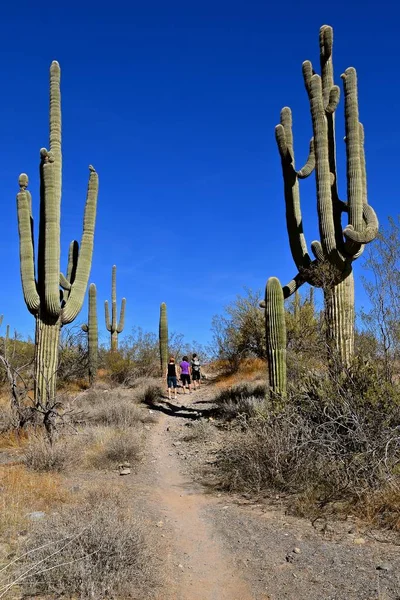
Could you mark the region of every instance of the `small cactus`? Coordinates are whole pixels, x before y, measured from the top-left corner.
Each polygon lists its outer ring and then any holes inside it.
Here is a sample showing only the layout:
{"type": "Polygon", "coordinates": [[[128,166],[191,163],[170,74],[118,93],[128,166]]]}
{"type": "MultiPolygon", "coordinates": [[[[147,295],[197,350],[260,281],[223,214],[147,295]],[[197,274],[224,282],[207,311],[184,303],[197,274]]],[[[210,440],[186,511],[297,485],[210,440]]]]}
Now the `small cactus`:
{"type": "Polygon", "coordinates": [[[112,270],[112,316],[110,322],[109,305],[107,299],[105,302],[105,314],[106,328],[111,334],[111,351],[118,351],[118,335],[124,330],[126,299],[122,298],[121,306],[119,323],[117,323],[117,309],[116,286],[116,265],[113,265],[112,270]]]}
{"type": "Polygon", "coordinates": [[[166,373],[168,361],[168,333],[167,310],[166,303],[162,303],[160,306],[159,336],[160,356],[161,375],[164,376],[165,372],[166,373]]]}
{"type": "Polygon", "coordinates": [[[269,384],[272,400],[278,396],[282,397],[286,396],[287,381],[286,376],[286,347],[287,343],[286,334],[286,328],[283,291],[279,279],[272,277],[268,279],[265,292],[265,317],[269,378],[269,384]]]}
{"type": "Polygon", "coordinates": [[[88,334],[88,358],[89,380],[91,387],[95,381],[97,376],[98,360],[98,331],[97,308],[97,292],[95,284],[91,283],[89,287],[88,323],[83,325],[82,326],[82,330],[88,334]]]}

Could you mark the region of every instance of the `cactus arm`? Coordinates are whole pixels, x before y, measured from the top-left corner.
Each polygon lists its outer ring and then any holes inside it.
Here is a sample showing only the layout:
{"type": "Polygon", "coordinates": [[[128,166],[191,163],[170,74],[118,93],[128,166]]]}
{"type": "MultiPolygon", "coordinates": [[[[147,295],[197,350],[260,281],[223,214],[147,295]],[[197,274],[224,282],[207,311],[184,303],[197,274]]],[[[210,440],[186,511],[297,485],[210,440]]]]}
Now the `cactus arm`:
{"type": "Polygon", "coordinates": [[[306,163],[303,168],[296,172],[297,177],[300,179],[305,179],[311,175],[315,168],[315,159],[314,140],[312,137],[310,141],[309,154],[306,163]]]}
{"type": "Polygon", "coordinates": [[[106,327],[109,332],[111,332],[111,326],[109,310],[109,305],[107,299],[105,302],[105,317],[106,327]]]}
{"type": "Polygon", "coordinates": [[[63,324],[69,323],[73,321],[81,309],[86,291],[90,273],[94,241],[94,232],[97,206],[98,186],[98,175],[92,166],[89,166],[90,173],[84,218],[83,231],[78,259],[76,270],[76,274],[69,297],[63,310],[63,316],[62,320],[63,324]]]}
{"type": "Polygon", "coordinates": [[[364,146],[365,142],[365,136],[363,124],[359,123],[359,131],[360,153],[361,176],[362,182],[362,191],[363,189],[362,195],[363,205],[368,204],[367,191],[366,168],[365,150],[364,146]]]}
{"type": "Polygon", "coordinates": [[[345,257],[338,251],[332,196],[332,181],[329,158],[328,131],[328,125],[323,102],[322,85],[321,77],[317,75],[313,75],[309,81],[308,90],[313,126],[316,163],[317,203],[321,243],[324,254],[332,263],[342,271],[345,265],[345,257]]]}
{"type": "Polygon", "coordinates": [[[69,246],[68,261],[66,278],[61,272],[60,277],[60,285],[64,291],[63,292],[62,301],[63,299],[63,308],[67,302],[76,274],[76,270],[79,253],[79,245],[77,241],[73,239],[69,246]],[[66,286],[66,281],[69,286],[66,286]]]}
{"type": "Polygon", "coordinates": [[[277,143],[281,158],[282,170],[284,182],[284,187],[286,211],[286,220],[290,246],[294,262],[299,270],[308,266],[311,261],[308,253],[306,241],[303,230],[299,189],[299,185],[294,165],[293,141],[292,126],[292,118],[290,109],[286,107],[281,110],[281,123],[275,127],[275,134],[277,143]]]}
{"type": "Polygon", "coordinates": [[[89,331],[89,328],[87,324],[82,324],[81,327],[82,331],[86,333],[90,332],[89,331]]]}
{"type": "Polygon", "coordinates": [[[265,295],[265,319],[267,350],[268,358],[269,380],[270,389],[273,394],[277,394],[283,397],[286,395],[286,329],[284,303],[284,296],[279,279],[272,277],[267,280],[265,295]]]}
{"type": "Polygon", "coordinates": [[[116,265],[113,265],[112,270],[112,326],[112,331],[116,332],[117,328],[117,311],[116,290],[116,265]]]}
{"type": "Polygon", "coordinates": [[[44,307],[49,316],[58,317],[60,312],[59,278],[60,274],[60,203],[56,200],[55,190],[54,169],[53,156],[45,149],[41,149],[41,192],[42,216],[44,213],[44,226],[41,225],[41,241],[44,254],[44,279],[43,283],[44,297],[44,307]]]}
{"type": "Polygon", "coordinates": [[[299,273],[296,276],[284,286],[282,288],[284,299],[288,298],[298,290],[306,281],[306,280],[303,274],[299,273]]]}
{"type": "MultiPolygon", "coordinates": [[[[359,121],[357,91],[357,75],[354,68],[348,68],[342,76],[344,85],[345,99],[345,117],[346,139],[347,175],[347,199],[349,211],[349,224],[356,232],[361,232],[363,225],[363,201],[364,197],[363,186],[363,178],[361,162],[360,126],[359,121]]],[[[350,240],[346,236],[346,251],[350,256],[358,253],[360,249],[360,245],[350,240]]]]}
{"type": "Polygon", "coordinates": [[[54,162],[54,189],[56,201],[59,206],[61,201],[62,177],[62,164],[61,141],[61,97],[60,88],[61,72],[59,62],[53,61],[50,67],[50,149],[54,162]]]}
{"type": "Polygon", "coordinates": [[[76,270],[78,261],[79,251],[79,246],[78,241],[74,240],[70,242],[68,256],[67,274],[66,277],[69,282],[73,285],[76,275],[76,270]]]}
{"type": "Polygon", "coordinates": [[[118,332],[116,333],[121,333],[123,331],[125,322],[125,314],[126,300],[127,299],[123,298],[121,304],[120,316],[118,325],[116,331],[118,332]]]}
{"type": "Polygon", "coordinates": [[[36,314],[40,306],[40,298],[37,290],[37,286],[35,276],[35,269],[34,248],[33,231],[31,209],[31,197],[29,192],[26,188],[28,184],[28,178],[25,174],[21,174],[19,178],[20,191],[17,196],[17,208],[20,250],[20,262],[21,276],[24,298],[29,311],[33,314],[36,314]]]}
{"type": "MultiPolygon", "coordinates": [[[[348,240],[355,244],[365,244],[374,240],[377,236],[379,228],[379,223],[375,212],[371,205],[363,205],[363,219],[365,226],[360,232],[354,230],[352,226],[348,225],[344,230],[344,234],[347,240],[348,240]]],[[[359,257],[359,253],[355,256],[359,257]]]]}
{"type": "Polygon", "coordinates": [[[67,278],[62,274],[64,273],[60,273],[59,284],[62,289],[66,291],[70,291],[71,289],[71,285],[67,278]]]}

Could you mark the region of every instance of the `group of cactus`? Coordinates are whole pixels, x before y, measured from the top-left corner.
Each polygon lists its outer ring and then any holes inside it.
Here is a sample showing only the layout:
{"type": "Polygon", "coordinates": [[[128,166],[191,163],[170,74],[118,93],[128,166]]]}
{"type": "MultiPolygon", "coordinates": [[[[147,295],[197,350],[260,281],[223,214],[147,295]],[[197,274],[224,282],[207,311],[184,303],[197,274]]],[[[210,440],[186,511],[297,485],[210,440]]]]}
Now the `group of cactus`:
{"type": "Polygon", "coordinates": [[[303,77],[310,104],[313,131],[307,163],[300,169],[295,168],[291,110],[287,107],[282,108],[280,122],[274,130],[282,164],[286,210],[286,222],[292,256],[298,270],[297,274],[284,288],[275,277],[268,279],[264,301],[270,385],[272,395],[286,395],[286,334],[284,300],[294,293],[305,283],[322,288],[324,296],[324,312],[328,351],[330,360],[347,367],[351,362],[354,350],[354,284],[352,262],[362,254],[365,245],[376,238],[378,231],[378,220],[372,207],[368,204],[364,144],[364,129],[359,120],[357,82],[357,75],[354,68],[348,68],[343,75],[346,142],[347,178],[347,202],[342,201],[338,194],[335,137],[335,112],[339,104],[340,88],[335,85],[332,60],[333,32],[332,27],[324,25],[320,30],[319,38],[321,75],[315,73],[310,61],[303,62],[303,77]],[[299,180],[309,177],[315,171],[317,206],[320,240],[312,242],[311,247],[314,258],[310,257],[305,237],[300,203],[299,180]],[[342,230],[341,217],[344,212],[348,215],[348,225],[342,230]]]}
{"type": "MultiPolygon", "coordinates": [[[[307,163],[299,170],[295,166],[291,110],[286,107],[282,109],[280,123],[276,128],[276,139],[281,159],[285,193],[286,219],[290,248],[298,273],[284,288],[277,278],[270,278],[266,284],[265,300],[266,330],[271,391],[282,395],[286,394],[286,340],[284,300],[306,283],[323,289],[328,347],[338,355],[343,365],[350,364],[354,346],[354,286],[352,263],[363,253],[364,245],[377,237],[378,220],[367,199],[367,192],[363,125],[359,122],[356,71],[351,67],[343,73],[345,115],[347,170],[347,202],[340,200],[338,194],[335,141],[335,112],[339,104],[340,90],[334,82],[332,59],[333,34],[331,26],[322,26],[319,36],[321,75],[317,75],[309,61],[303,62],[303,76],[310,104],[313,131],[307,163]],[[309,254],[304,234],[300,203],[299,180],[309,177],[315,171],[317,206],[320,240],[310,244],[314,258],[309,254]],[[348,225],[342,230],[341,217],[344,212],[348,215],[348,225]]],[[[98,177],[94,168],[89,165],[89,179],[81,244],[74,240],[70,245],[67,269],[65,275],[60,270],[60,213],[62,180],[60,68],[56,60],[50,66],[50,134],[49,149],[40,150],[40,215],[36,268],[32,203],[27,174],[20,174],[17,200],[21,277],[25,303],[36,321],[35,348],[35,402],[47,419],[49,427],[54,416],[60,328],[72,322],[81,310],[88,283],[92,261],[98,190],[98,177]]],[[[93,283],[89,291],[89,316],[84,329],[88,334],[90,380],[94,381],[97,365],[97,340],[96,289],[93,283]]],[[[111,320],[107,301],[105,305],[106,326],[111,335],[111,349],[116,350],[118,346],[118,335],[124,327],[125,299],[122,300],[119,323],[117,322],[116,269],[114,265],[112,272],[111,320]]],[[[160,310],[160,359],[162,371],[166,369],[168,357],[168,339],[166,307],[163,303],[160,310]]]]}

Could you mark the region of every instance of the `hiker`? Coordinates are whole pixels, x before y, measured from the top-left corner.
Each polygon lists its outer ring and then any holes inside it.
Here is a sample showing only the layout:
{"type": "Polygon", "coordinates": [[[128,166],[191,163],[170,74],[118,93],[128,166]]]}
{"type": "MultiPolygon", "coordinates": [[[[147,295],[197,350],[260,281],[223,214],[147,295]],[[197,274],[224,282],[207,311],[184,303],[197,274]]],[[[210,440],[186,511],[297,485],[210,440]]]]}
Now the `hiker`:
{"type": "Polygon", "coordinates": [[[201,379],[200,362],[196,353],[193,353],[191,363],[191,370],[194,389],[194,390],[199,388],[200,386],[201,379]]]}
{"type": "Polygon", "coordinates": [[[166,376],[167,374],[168,397],[171,401],[171,390],[173,387],[174,393],[174,399],[178,398],[177,397],[177,387],[178,387],[176,367],[174,356],[170,356],[168,365],[167,366],[167,371],[166,376]]]}
{"type": "Polygon", "coordinates": [[[190,363],[188,362],[188,358],[187,356],[183,356],[182,361],[179,366],[180,366],[181,374],[181,380],[184,393],[186,394],[186,386],[188,386],[189,392],[190,394],[191,392],[191,378],[190,374],[191,372],[190,363]]]}

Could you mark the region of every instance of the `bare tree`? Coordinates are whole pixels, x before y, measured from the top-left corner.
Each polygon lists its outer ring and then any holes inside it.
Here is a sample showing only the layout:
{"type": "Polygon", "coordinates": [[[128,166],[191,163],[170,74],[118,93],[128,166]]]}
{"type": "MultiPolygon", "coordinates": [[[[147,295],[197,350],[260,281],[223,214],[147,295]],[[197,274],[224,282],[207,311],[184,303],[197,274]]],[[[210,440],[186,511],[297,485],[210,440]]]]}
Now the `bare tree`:
{"type": "Polygon", "coordinates": [[[378,342],[378,352],[383,364],[384,375],[387,381],[392,382],[398,368],[400,356],[400,215],[396,218],[389,217],[387,227],[378,234],[378,238],[374,245],[373,250],[367,250],[366,259],[363,265],[369,276],[362,278],[364,287],[369,299],[371,307],[369,311],[362,311],[362,320],[366,329],[378,342]]]}

